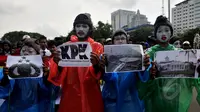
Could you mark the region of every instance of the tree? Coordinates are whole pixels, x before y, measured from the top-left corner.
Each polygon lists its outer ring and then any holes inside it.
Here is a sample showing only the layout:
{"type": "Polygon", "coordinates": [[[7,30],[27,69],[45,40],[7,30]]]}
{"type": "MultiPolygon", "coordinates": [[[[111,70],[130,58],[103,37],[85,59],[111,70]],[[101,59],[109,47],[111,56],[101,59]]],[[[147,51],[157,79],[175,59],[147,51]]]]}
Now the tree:
{"type": "Polygon", "coordinates": [[[193,41],[196,33],[200,33],[200,28],[196,28],[194,29],[190,29],[188,30],[183,33],[181,33],[177,34],[177,38],[181,41],[183,42],[184,41],[189,41],[192,47],[193,45],[193,41]]]}
{"type": "Polygon", "coordinates": [[[112,26],[108,23],[106,23],[106,24],[100,21],[99,20],[98,24],[94,29],[94,34],[93,32],[94,38],[95,40],[99,40],[108,38],[112,35],[113,31],[112,26]]]}
{"type": "Polygon", "coordinates": [[[188,40],[187,41],[193,42],[193,40],[195,36],[196,33],[200,33],[200,28],[196,28],[194,29],[187,30],[185,33],[184,31],[182,39],[184,41],[188,40]]]}
{"type": "Polygon", "coordinates": [[[147,41],[148,37],[148,36],[152,35],[153,29],[153,27],[149,26],[144,26],[146,27],[142,27],[128,33],[129,34],[131,39],[134,41],[140,42],[143,41],[147,41]]]}
{"type": "Polygon", "coordinates": [[[24,35],[28,35],[32,38],[38,39],[42,36],[45,36],[38,33],[36,33],[21,31],[12,31],[14,32],[9,32],[5,34],[4,35],[2,38],[2,40],[8,40],[12,43],[15,43],[22,39],[24,35]]]}

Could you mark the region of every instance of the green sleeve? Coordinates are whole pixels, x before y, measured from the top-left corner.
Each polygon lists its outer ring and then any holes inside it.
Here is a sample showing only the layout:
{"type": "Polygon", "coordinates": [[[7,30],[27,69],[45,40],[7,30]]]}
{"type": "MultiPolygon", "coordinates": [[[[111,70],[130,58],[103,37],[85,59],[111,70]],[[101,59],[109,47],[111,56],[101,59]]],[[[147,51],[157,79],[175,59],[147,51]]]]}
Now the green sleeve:
{"type": "Polygon", "coordinates": [[[154,55],[155,53],[152,47],[150,48],[146,51],[146,55],[147,53],[149,55],[151,60],[154,60],[154,55]]]}
{"type": "Polygon", "coordinates": [[[196,99],[199,105],[200,105],[200,78],[196,79],[195,80],[195,86],[197,93],[197,98],[196,99]]]}

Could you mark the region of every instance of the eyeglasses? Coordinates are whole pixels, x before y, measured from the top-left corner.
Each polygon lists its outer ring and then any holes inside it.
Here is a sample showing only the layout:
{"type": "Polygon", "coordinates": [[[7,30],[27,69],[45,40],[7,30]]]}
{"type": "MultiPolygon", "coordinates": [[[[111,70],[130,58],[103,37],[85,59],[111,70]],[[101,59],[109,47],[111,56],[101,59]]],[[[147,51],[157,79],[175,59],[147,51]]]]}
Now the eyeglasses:
{"type": "Polygon", "coordinates": [[[121,37],[116,37],[113,39],[118,40],[125,40],[127,39],[123,37],[119,38],[121,37]]]}

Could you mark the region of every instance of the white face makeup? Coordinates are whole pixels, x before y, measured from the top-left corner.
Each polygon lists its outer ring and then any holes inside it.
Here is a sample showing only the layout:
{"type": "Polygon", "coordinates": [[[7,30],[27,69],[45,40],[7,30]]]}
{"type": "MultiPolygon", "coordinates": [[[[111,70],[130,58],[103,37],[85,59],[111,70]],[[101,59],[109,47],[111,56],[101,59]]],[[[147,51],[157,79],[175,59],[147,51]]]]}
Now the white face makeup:
{"type": "Polygon", "coordinates": [[[36,50],[31,47],[25,46],[23,47],[22,48],[20,52],[20,54],[21,56],[26,55],[36,55],[38,53],[35,51],[36,50]]]}
{"type": "Polygon", "coordinates": [[[162,25],[164,26],[159,26],[159,27],[156,33],[157,39],[161,42],[168,42],[171,37],[171,31],[169,26],[162,25]]]}
{"type": "Polygon", "coordinates": [[[174,44],[175,47],[177,48],[181,48],[181,42],[180,41],[176,41],[174,44]]]}
{"type": "Polygon", "coordinates": [[[76,24],[75,27],[76,35],[80,38],[85,38],[87,35],[89,31],[89,26],[86,24],[76,24]]]}
{"type": "Polygon", "coordinates": [[[122,44],[127,44],[127,40],[125,35],[123,34],[119,35],[118,35],[114,37],[114,43],[115,45],[122,44]]]}

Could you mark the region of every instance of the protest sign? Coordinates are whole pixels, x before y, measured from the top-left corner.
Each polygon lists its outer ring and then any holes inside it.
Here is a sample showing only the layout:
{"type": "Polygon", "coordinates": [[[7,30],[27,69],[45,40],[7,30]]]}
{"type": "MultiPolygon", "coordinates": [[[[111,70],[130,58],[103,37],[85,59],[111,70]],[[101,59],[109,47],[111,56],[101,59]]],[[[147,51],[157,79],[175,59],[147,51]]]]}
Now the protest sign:
{"type": "Polygon", "coordinates": [[[108,63],[105,70],[106,73],[119,72],[131,72],[138,71],[142,71],[146,68],[143,65],[143,60],[144,54],[143,49],[141,45],[128,44],[124,44],[122,45],[108,45],[104,46],[104,52],[106,56],[108,63]]]}
{"type": "Polygon", "coordinates": [[[92,49],[90,43],[86,42],[74,42],[72,43],[65,43],[59,46],[58,47],[58,51],[60,51],[60,55],[61,61],[59,61],[58,65],[64,67],[87,67],[92,65],[90,61],[90,55],[92,51],[92,49]]]}
{"type": "Polygon", "coordinates": [[[35,78],[42,77],[43,73],[43,68],[42,70],[43,64],[42,66],[43,62],[42,59],[40,55],[32,55],[30,56],[8,56],[7,60],[6,65],[8,68],[9,72],[8,77],[9,75],[9,79],[13,79],[14,77],[14,79],[29,78],[35,78]]]}
{"type": "Polygon", "coordinates": [[[198,65],[198,61],[197,61],[200,55],[198,54],[200,53],[199,50],[178,50],[174,51],[160,51],[155,54],[155,59],[156,65],[158,72],[158,78],[198,78],[199,76],[198,71],[197,73],[197,68],[199,64],[198,65]]]}

